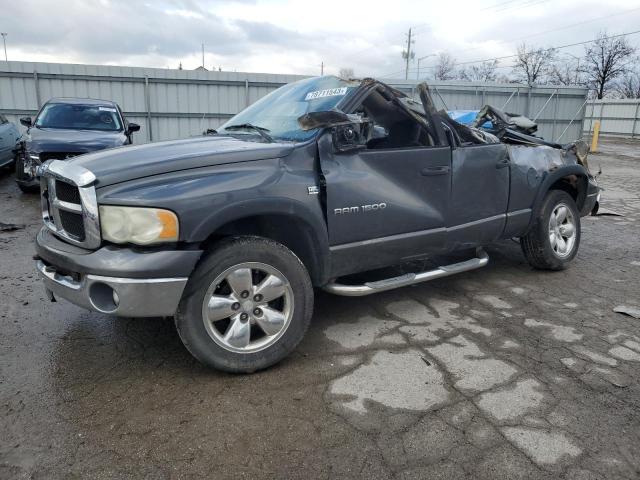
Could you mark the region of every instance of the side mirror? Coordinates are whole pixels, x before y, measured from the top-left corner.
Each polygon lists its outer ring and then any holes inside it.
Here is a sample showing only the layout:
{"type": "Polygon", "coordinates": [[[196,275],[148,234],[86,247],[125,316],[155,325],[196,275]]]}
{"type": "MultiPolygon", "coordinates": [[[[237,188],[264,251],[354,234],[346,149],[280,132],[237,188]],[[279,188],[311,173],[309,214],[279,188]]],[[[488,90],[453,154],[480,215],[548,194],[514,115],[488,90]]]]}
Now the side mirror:
{"type": "Polygon", "coordinates": [[[140,125],[135,123],[129,123],[127,127],[127,133],[130,134],[136,132],[140,130],[140,125]]]}
{"type": "Polygon", "coordinates": [[[351,151],[361,149],[366,147],[367,137],[362,124],[348,124],[334,127],[332,133],[332,137],[334,148],[339,152],[351,151]]]}
{"type": "Polygon", "coordinates": [[[31,127],[32,125],[32,121],[31,117],[22,117],[21,119],[20,117],[20,122],[23,126],[27,127],[31,127]]]}

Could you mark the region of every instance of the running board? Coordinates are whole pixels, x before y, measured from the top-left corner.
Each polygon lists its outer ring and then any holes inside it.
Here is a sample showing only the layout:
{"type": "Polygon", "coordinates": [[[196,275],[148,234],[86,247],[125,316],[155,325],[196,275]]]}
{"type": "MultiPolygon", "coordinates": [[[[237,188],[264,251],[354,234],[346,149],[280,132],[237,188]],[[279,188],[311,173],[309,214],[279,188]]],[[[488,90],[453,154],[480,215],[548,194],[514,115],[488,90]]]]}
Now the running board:
{"type": "Polygon", "coordinates": [[[363,296],[432,280],[467,271],[483,267],[488,263],[489,258],[486,252],[482,248],[478,248],[476,254],[478,258],[475,258],[445,266],[440,266],[433,270],[417,273],[410,273],[396,277],[372,282],[368,282],[362,285],[347,285],[332,282],[323,287],[324,290],[330,293],[343,296],[363,296]]]}

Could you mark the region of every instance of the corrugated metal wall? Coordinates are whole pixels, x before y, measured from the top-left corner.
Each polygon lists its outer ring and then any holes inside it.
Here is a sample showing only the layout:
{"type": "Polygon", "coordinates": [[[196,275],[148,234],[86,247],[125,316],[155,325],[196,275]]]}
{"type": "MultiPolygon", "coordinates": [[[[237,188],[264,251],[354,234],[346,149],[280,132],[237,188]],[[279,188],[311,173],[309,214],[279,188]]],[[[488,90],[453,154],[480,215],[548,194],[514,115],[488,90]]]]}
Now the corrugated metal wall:
{"type": "Polygon", "coordinates": [[[21,116],[34,115],[42,104],[52,97],[86,97],[113,100],[119,104],[129,120],[142,126],[141,132],[133,137],[136,143],[182,138],[200,134],[208,128],[215,128],[253,102],[284,84],[303,78],[303,76],[227,72],[215,72],[106,66],[17,62],[9,62],[0,64],[0,113],[6,114],[9,119],[17,123],[21,116]]]}
{"type": "Polygon", "coordinates": [[[587,104],[585,115],[584,128],[584,134],[587,135],[592,132],[594,123],[597,119],[601,122],[600,131],[602,135],[617,136],[631,138],[640,137],[640,99],[604,99],[602,100],[590,100],[587,104]]]}
{"type": "MultiPolygon", "coordinates": [[[[43,103],[53,97],[88,97],[113,100],[119,104],[129,120],[141,124],[142,130],[135,138],[136,143],[182,138],[199,135],[208,128],[215,128],[253,102],[284,84],[304,78],[296,75],[196,71],[125,67],[20,62],[3,62],[0,66],[0,111],[17,124],[20,116],[34,115],[43,103]]],[[[478,84],[458,82],[432,82],[436,104],[451,109],[478,109],[486,103],[514,112],[538,118],[541,136],[549,140],[558,138],[563,132],[562,141],[574,140],[580,136],[586,89],[570,87],[529,87],[507,84],[478,84]]],[[[397,81],[392,80],[388,83],[410,94],[415,93],[415,82],[397,81]]]]}

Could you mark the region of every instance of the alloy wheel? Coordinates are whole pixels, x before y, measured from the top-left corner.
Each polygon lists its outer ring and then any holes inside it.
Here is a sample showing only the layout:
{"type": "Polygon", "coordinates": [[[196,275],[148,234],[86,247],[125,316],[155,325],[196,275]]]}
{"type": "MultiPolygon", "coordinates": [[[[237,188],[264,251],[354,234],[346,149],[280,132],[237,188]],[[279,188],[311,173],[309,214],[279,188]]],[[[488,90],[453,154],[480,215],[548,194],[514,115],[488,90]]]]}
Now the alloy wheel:
{"type": "Polygon", "coordinates": [[[577,236],[577,228],[574,216],[570,208],[565,203],[560,203],[554,207],[549,220],[549,238],[552,250],[557,257],[564,258],[570,255],[573,251],[577,236]]]}
{"type": "Polygon", "coordinates": [[[260,262],[245,262],[228,268],[216,277],[205,294],[202,310],[202,317],[207,332],[217,344],[229,351],[239,353],[253,353],[269,347],[279,340],[287,329],[293,316],[294,302],[293,290],[285,276],[276,268],[260,262]]]}

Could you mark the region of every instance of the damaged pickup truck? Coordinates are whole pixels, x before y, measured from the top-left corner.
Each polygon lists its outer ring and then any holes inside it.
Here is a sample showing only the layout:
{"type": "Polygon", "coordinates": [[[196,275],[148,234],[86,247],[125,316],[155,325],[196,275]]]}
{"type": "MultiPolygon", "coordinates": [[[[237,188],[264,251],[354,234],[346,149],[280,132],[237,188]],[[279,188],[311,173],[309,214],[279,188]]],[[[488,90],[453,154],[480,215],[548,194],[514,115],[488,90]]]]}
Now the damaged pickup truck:
{"type": "Polygon", "coordinates": [[[184,345],[200,362],[230,372],[251,372],[268,367],[286,357],[301,340],[311,320],[316,286],[338,295],[360,296],[430,280],[485,266],[489,258],[481,247],[501,239],[519,238],[527,260],[538,269],[562,270],[576,255],[580,241],[580,217],[589,214],[598,201],[599,189],[587,166],[585,145],[579,142],[560,147],[523,133],[496,109],[486,110],[494,133],[459,124],[435,108],[426,84],[419,85],[420,102],[377,80],[349,81],[330,76],[301,80],[274,91],[228,121],[218,131],[204,137],[91,153],[69,161],[48,161],[40,168],[43,227],[36,238],[37,268],[51,299],[59,297],[96,312],[133,317],[172,316],[184,345]],[[367,272],[405,263],[434,265],[380,279],[367,272]]]}

